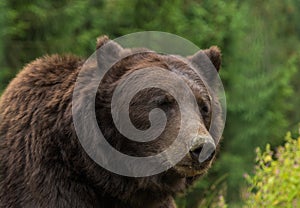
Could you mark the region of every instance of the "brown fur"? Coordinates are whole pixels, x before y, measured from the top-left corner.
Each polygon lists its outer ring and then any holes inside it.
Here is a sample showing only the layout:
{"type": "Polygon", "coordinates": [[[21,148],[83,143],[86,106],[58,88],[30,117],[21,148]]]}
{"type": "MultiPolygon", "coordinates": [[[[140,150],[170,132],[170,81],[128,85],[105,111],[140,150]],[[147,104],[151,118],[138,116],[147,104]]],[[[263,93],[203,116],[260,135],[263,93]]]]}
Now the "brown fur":
{"type": "MultiPolygon", "coordinates": [[[[197,174],[184,173],[172,168],[167,171],[157,175],[143,178],[133,178],[118,175],[105,170],[88,157],[78,141],[72,119],[72,94],[78,74],[84,62],[83,59],[69,55],[65,56],[53,55],[38,59],[27,65],[10,84],[2,96],[0,102],[0,208],[30,207],[71,208],[80,207],[129,208],[148,207],[171,208],[175,207],[173,198],[175,194],[183,191],[196,179],[207,170],[211,163],[198,165],[187,156],[182,162],[193,166],[197,174]]],[[[138,144],[125,138],[115,130],[110,113],[110,102],[112,93],[119,81],[135,70],[150,66],[158,66],[179,74],[186,80],[195,94],[200,108],[210,102],[203,84],[192,70],[185,64],[170,56],[165,56],[154,53],[144,52],[126,58],[115,65],[107,74],[98,91],[96,102],[96,113],[101,129],[108,140],[114,147],[127,154],[134,155],[153,155],[167,147],[172,142],[169,138],[176,135],[178,128],[178,114],[171,115],[166,128],[160,138],[145,144],[138,144]]],[[[147,117],[147,109],[142,109],[145,100],[165,92],[149,89],[137,95],[132,102],[131,109],[131,117],[135,125],[142,130],[150,126],[147,117]]],[[[202,115],[204,124],[208,129],[210,120],[209,115],[202,115]]],[[[219,66],[219,59],[212,51],[210,59],[219,66]]],[[[98,39],[97,48],[109,39],[105,37],[98,39]]],[[[178,110],[175,103],[172,109],[178,110]]]]}

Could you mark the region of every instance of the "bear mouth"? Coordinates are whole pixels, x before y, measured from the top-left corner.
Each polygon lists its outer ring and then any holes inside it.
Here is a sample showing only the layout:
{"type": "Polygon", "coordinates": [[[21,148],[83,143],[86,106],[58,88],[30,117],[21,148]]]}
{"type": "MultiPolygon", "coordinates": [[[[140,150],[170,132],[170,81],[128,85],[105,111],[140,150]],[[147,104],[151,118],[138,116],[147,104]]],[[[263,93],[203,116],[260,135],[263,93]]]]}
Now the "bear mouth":
{"type": "Polygon", "coordinates": [[[184,177],[189,177],[200,176],[206,173],[210,167],[212,162],[209,161],[201,164],[198,163],[193,161],[187,162],[181,161],[183,162],[180,162],[176,165],[173,167],[176,172],[180,175],[184,177]]]}

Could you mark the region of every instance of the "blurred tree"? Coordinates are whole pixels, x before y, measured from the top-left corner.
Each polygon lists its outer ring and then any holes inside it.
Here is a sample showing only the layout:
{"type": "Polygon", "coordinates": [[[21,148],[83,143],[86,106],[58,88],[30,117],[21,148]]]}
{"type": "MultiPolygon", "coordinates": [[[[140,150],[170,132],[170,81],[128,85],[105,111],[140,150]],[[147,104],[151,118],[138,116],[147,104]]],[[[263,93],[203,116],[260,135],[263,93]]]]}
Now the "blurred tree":
{"type": "Polygon", "coordinates": [[[3,89],[9,80],[13,77],[15,73],[27,63],[37,58],[46,54],[57,53],[73,53],[86,56],[92,53],[95,46],[95,41],[98,34],[102,33],[101,28],[102,23],[101,12],[103,5],[103,1],[71,1],[67,0],[59,1],[25,1],[15,0],[9,1],[3,0],[0,6],[1,11],[0,18],[0,24],[6,24],[0,32],[1,40],[0,44],[1,52],[2,68],[0,78],[3,89]]]}
{"type": "Polygon", "coordinates": [[[294,45],[299,43],[294,42],[295,37],[295,33],[288,32],[290,25],[284,23],[288,22],[289,15],[288,12],[289,3],[285,2],[257,1],[252,1],[240,7],[243,11],[241,19],[235,18],[234,24],[241,26],[232,37],[234,40],[230,48],[228,62],[228,66],[224,71],[224,78],[227,85],[228,111],[227,127],[224,135],[225,139],[224,143],[225,149],[216,168],[218,172],[224,171],[229,173],[228,180],[228,201],[237,201],[244,181],[242,177],[243,173],[251,171],[254,156],[254,150],[256,146],[263,146],[268,143],[277,145],[282,142],[281,138],[291,122],[288,116],[291,110],[295,111],[290,100],[295,96],[292,84],[292,80],[297,68],[294,65],[292,53],[294,45]],[[287,40],[282,37],[288,37],[287,40]]]}
{"type": "Polygon", "coordinates": [[[5,58],[5,52],[6,54],[5,47],[7,38],[10,32],[11,28],[8,27],[8,23],[10,19],[11,19],[13,15],[12,11],[8,8],[6,0],[4,0],[0,2],[0,29],[1,27],[0,34],[0,69],[1,67],[0,74],[0,93],[5,87],[8,83],[11,78],[15,75],[15,71],[8,67],[7,62],[5,58]]]}

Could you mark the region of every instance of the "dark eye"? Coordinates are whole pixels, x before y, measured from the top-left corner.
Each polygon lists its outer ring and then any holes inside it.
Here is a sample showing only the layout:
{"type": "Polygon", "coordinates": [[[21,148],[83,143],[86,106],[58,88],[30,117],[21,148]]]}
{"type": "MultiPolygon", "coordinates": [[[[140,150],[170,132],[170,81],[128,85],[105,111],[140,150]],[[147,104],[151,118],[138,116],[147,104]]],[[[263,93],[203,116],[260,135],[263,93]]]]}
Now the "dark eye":
{"type": "Polygon", "coordinates": [[[170,106],[174,101],[171,96],[163,95],[161,96],[159,96],[153,99],[153,103],[155,103],[155,105],[160,106],[170,106]]]}
{"type": "Polygon", "coordinates": [[[201,109],[200,109],[202,114],[206,116],[209,115],[210,111],[209,106],[207,104],[203,104],[201,107],[201,109]]]}

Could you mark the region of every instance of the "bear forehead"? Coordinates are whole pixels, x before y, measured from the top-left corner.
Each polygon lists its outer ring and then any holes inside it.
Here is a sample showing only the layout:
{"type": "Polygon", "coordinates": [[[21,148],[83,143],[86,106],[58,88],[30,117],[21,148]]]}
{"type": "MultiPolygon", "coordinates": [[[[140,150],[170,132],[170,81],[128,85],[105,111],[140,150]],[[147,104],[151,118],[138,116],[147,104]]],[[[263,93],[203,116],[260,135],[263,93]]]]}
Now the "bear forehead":
{"type": "Polygon", "coordinates": [[[183,75],[188,78],[196,81],[200,85],[204,84],[201,79],[195,71],[191,67],[193,66],[189,62],[189,60],[179,56],[169,55],[165,55],[152,52],[147,52],[141,52],[136,54],[130,55],[117,62],[112,68],[111,72],[115,73],[119,71],[122,75],[133,72],[133,71],[145,68],[157,67],[165,69],[177,73],[175,74],[183,75]]]}
{"type": "Polygon", "coordinates": [[[151,51],[144,51],[146,52],[141,52],[127,56],[119,61],[107,72],[102,81],[102,85],[100,85],[100,90],[105,90],[109,89],[113,91],[115,87],[119,84],[122,79],[126,79],[127,76],[137,70],[145,68],[152,68],[154,69],[158,67],[175,73],[182,79],[183,79],[192,90],[195,96],[196,100],[201,101],[211,101],[208,91],[203,82],[196,72],[191,68],[192,66],[189,62],[189,60],[179,56],[159,54],[151,51]]]}
{"type": "Polygon", "coordinates": [[[192,66],[189,62],[189,60],[179,56],[171,55],[158,54],[153,52],[144,52],[142,53],[134,54],[134,55],[126,57],[124,60],[120,61],[117,67],[115,68],[124,67],[126,72],[124,74],[125,76],[137,70],[149,67],[157,67],[165,69],[175,73],[183,79],[195,93],[196,99],[206,100],[207,98],[209,101],[210,95],[209,97],[207,89],[205,86],[201,78],[193,68],[192,70],[192,66]]]}

